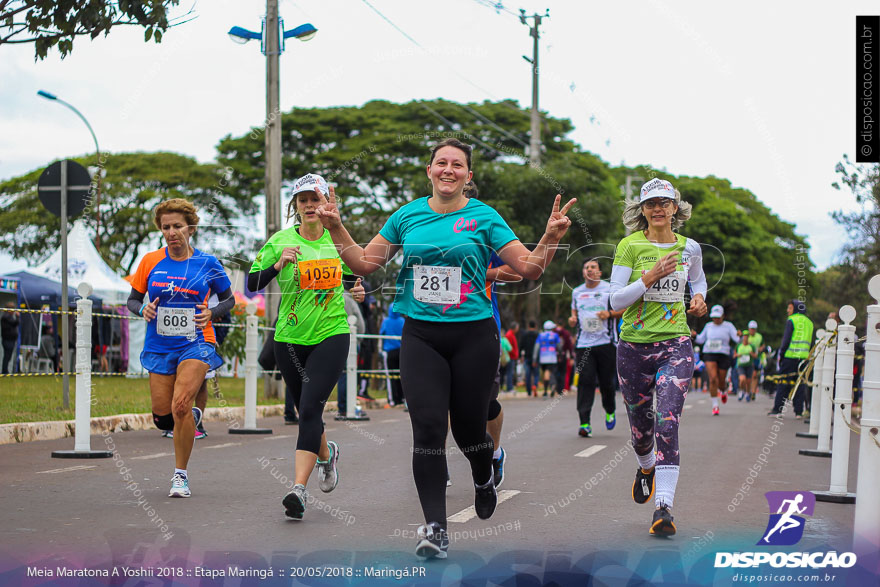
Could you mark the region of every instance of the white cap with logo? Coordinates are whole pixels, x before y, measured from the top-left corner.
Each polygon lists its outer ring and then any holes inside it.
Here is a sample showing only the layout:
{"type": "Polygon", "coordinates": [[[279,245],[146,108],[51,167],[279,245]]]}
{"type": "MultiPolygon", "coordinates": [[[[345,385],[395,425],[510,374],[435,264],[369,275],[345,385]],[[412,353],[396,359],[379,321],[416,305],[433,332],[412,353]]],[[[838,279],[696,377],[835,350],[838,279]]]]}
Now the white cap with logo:
{"type": "Polygon", "coordinates": [[[719,305],[714,305],[711,309],[710,314],[710,318],[719,318],[723,317],[724,313],[723,306],[719,305]]]}
{"type": "Polygon", "coordinates": [[[750,329],[755,328],[753,329],[757,329],[758,325],[756,321],[755,320],[751,320],[748,324],[748,328],[750,329]]]}
{"type": "Polygon", "coordinates": [[[327,196],[329,192],[329,188],[327,182],[319,175],[309,173],[299,178],[295,181],[291,192],[291,196],[295,196],[299,193],[307,191],[315,191],[327,196]]]}
{"type": "Polygon", "coordinates": [[[551,320],[547,320],[543,325],[544,330],[553,330],[556,326],[556,324],[551,320]]]}
{"type": "Polygon", "coordinates": [[[675,190],[671,183],[668,181],[655,178],[642,185],[640,192],[640,203],[653,198],[667,198],[676,199],[675,190]]]}

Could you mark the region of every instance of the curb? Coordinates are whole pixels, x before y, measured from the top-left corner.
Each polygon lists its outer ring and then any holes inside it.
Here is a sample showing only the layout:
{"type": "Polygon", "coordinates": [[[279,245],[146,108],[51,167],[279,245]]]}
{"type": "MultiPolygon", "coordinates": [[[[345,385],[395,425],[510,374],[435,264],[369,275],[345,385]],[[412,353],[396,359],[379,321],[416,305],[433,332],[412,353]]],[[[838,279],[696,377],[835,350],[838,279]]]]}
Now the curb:
{"type": "MultiPolygon", "coordinates": [[[[9,423],[0,425],[0,445],[46,440],[53,440],[75,436],[75,420],[63,421],[9,423]]],[[[124,414],[111,416],[92,418],[90,422],[90,435],[99,435],[105,432],[114,433],[133,430],[146,430],[155,429],[151,414],[124,414]]],[[[226,407],[224,408],[207,408],[203,417],[204,421],[221,421],[244,420],[244,407],[226,407]]],[[[257,405],[257,418],[265,418],[283,415],[284,404],[257,405]]],[[[327,406],[335,409],[335,402],[328,402],[327,406]]]]}
{"type": "MultiPolygon", "coordinates": [[[[75,420],[58,421],[15,423],[0,424],[0,445],[75,437],[75,420]]],[[[155,429],[151,413],[144,414],[126,414],[93,418],[90,422],[90,435],[100,435],[105,432],[114,433],[126,431],[155,429]]],[[[219,422],[244,421],[244,406],[238,407],[207,408],[203,416],[203,421],[219,422]]],[[[283,416],[284,404],[257,405],[257,418],[265,418],[283,416]]],[[[384,398],[377,398],[370,402],[366,402],[365,408],[381,408],[388,401],[384,398]]],[[[324,410],[336,411],[338,402],[328,400],[324,410]]],[[[520,394],[506,397],[502,394],[499,399],[520,399],[520,394]]],[[[527,398],[522,394],[522,400],[527,398]]]]}

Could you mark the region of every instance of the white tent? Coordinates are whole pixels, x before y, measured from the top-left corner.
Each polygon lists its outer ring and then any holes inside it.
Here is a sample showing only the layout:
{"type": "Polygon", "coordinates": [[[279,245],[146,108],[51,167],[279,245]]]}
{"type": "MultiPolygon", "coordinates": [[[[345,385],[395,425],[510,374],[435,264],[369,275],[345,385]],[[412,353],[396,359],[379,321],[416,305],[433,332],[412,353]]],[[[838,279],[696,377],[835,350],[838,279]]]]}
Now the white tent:
{"type": "MultiPolygon", "coordinates": [[[[104,304],[115,305],[125,304],[132,286],[122,277],[116,274],[104,260],[93,244],[87,231],[81,223],[75,223],[68,234],[68,285],[75,288],[80,282],[87,281],[93,288],[94,294],[102,299],[104,304]]],[[[35,267],[26,269],[27,272],[60,282],[62,278],[61,267],[62,252],[60,244],[58,249],[47,259],[35,267]]]]}
{"type": "MultiPolygon", "coordinates": [[[[96,296],[100,297],[105,305],[125,305],[132,287],[130,283],[116,273],[104,260],[94,245],[88,232],[82,223],[76,222],[68,233],[68,285],[74,288],[83,281],[91,285],[96,296]]],[[[139,355],[143,347],[146,326],[140,321],[131,321],[128,325],[128,373],[140,374],[143,370],[139,361],[139,355]]],[[[37,266],[24,269],[29,273],[44,277],[60,283],[62,277],[61,264],[62,251],[60,246],[45,260],[37,266]]]]}

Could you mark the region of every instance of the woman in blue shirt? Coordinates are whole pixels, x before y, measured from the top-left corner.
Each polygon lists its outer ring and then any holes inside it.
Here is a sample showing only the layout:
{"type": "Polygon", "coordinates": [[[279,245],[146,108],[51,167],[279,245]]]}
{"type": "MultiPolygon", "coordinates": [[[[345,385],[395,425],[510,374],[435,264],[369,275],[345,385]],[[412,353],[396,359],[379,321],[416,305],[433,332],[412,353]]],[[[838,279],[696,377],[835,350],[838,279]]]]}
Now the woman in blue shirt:
{"type": "Polygon", "coordinates": [[[341,222],[332,186],[330,202],[317,211],[347,265],[357,274],[366,275],[385,265],[399,250],[403,251],[402,268],[398,276],[394,309],[406,316],[401,351],[401,379],[413,427],[413,473],[426,524],[420,528],[416,554],[428,558],[445,558],[448,545],[445,492],[446,488],[445,443],[448,424],[459,447],[470,463],[475,487],[475,511],[482,520],[491,517],[497,503],[492,464],[494,445],[486,427],[492,382],[498,366],[500,349],[499,332],[492,315],[491,301],[483,292],[490,255],[495,250],[507,265],[527,279],[540,278],[571,222],[565,215],[576,200],[572,199],[560,209],[561,195],[557,195],[543,238],[533,251],[526,249],[496,211],[477,199],[468,199],[462,192],[471,177],[471,148],[457,139],[447,139],[434,146],[426,172],[432,184],[432,195],[415,200],[397,210],[364,249],[355,243],[341,222]]]}

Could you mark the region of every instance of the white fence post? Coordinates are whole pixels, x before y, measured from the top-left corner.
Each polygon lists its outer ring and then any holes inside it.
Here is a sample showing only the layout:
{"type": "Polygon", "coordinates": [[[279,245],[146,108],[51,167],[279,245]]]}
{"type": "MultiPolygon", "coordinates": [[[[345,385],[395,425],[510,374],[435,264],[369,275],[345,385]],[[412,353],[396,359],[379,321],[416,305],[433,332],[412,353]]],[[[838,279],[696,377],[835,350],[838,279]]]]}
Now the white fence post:
{"type": "MultiPolygon", "coordinates": [[[[820,351],[813,364],[812,376],[813,382],[809,391],[811,399],[810,405],[809,432],[797,432],[796,437],[811,438],[818,439],[819,425],[819,416],[821,412],[821,406],[819,400],[821,389],[821,379],[823,372],[821,368],[823,361],[821,351],[820,351]]],[[[815,345],[822,341],[824,336],[824,329],[819,329],[815,332],[816,338],[815,345]]]]}
{"type": "Polygon", "coordinates": [[[865,346],[865,368],[862,386],[862,400],[861,429],[856,494],[862,497],[856,501],[854,525],[854,547],[856,552],[875,555],[880,546],[880,500],[877,496],[877,489],[880,485],[880,449],[877,445],[880,425],[880,275],[876,275],[870,279],[868,287],[869,293],[877,302],[867,307],[867,338],[865,346]]]}
{"type": "Polygon", "coordinates": [[[844,323],[838,326],[836,377],[836,386],[834,396],[834,426],[830,487],[828,491],[813,491],[817,500],[838,503],[855,503],[856,494],[847,492],[850,433],[847,423],[851,418],[855,332],[857,328],[850,324],[857,314],[852,306],[846,305],[839,309],[839,316],[844,323]]]}
{"type": "Polygon", "coordinates": [[[259,349],[258,342],[258,319],[256,315],[256,305],[252,302],[247,305],[245,355],[245,391],[244,426],[240,428],[229,428],[229,434],[272,434],[272,429],[256,428],[256,409],[258,358],[259,349]]]}
{"type": "Polygon", "coordinates": [[[816,387],[820,390],[814,400],[818,402],[811,405],[811,425],[814,418],[819,421],[818,443],[816,449],[800,449],[799,454],[807,456],[824,457],[831,458],[830,446],[832,405],[831,395],[834,387],[834,366],[836,346],[829,343],[834,334],[837,326],[834,320],[829,319],[825,325],[827,329],[818,331],[823,334],[822,339],[825,345],[821,354],[814,364],[814,373],[818,370],[821,374],[820,384],[816,387]]]}
{"type": "MultiPolygon", "coordinates": [[[[77,302],[76,339],[76,354],[75,367],[76,371],[75,388],[75,447],[73,451],[53,451],[51,456],[55,458],[105,458],[112,457],[112,452],[105,450],[90,451],[91,366],[92,316],[92,308],[93,302],[87,298],[93,292],[90,284],[83,282],[78,285],[77,290],[81,297],[77,302]]],[[[67,321],[67,314],[62,314],[62,319],[67,321]]]]}

